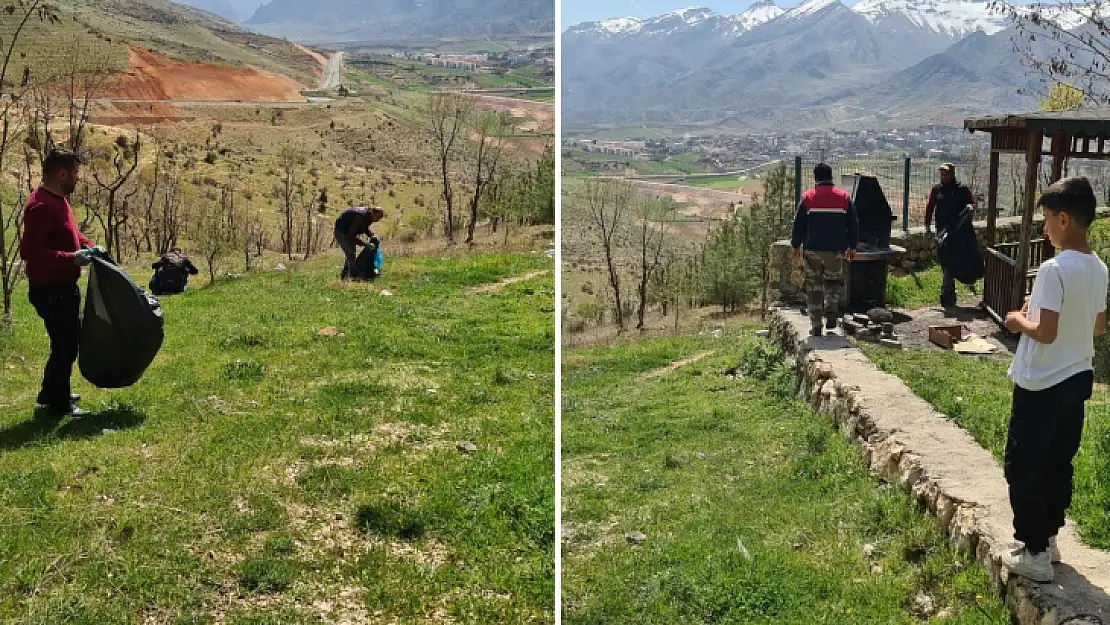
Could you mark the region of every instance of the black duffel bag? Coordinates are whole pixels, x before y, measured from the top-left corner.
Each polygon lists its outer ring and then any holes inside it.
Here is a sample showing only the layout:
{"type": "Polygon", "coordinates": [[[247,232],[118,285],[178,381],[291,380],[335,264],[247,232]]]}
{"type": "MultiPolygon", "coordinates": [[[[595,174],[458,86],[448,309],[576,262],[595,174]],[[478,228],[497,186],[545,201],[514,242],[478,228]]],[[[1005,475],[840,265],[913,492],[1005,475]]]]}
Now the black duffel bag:
{"type": "Polygon", "coordinates": [[[974,228],[972,217],[973,212],[970,206],[965,208],[951,226],[937,233],[937,258],[940,265],[949,271],[955,280],[967,285],[973,285],[984,276],[984,263],[974,228]]]}
{"type": "Polygon", "coordinates": [[[83,377],[98,388],[123,388],[135,384],[142,376],[160,350],[164,337],[164,322],[162,309],[158,300],[149,295],[109,258],[94,258],[91,264],[79,345],[79,368],[83,377]]]}

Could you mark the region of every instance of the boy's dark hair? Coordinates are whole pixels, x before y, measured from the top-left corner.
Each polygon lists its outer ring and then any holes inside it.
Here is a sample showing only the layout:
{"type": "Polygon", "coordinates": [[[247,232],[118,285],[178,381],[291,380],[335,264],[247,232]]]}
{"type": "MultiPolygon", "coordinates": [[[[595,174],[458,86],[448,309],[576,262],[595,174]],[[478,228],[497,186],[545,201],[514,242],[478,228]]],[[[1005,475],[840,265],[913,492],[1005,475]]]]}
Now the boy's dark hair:
{"type": "Polygon", "coordinates": [[[1084,177],[1070,177],[1059,180],[1048,187],[1038,200],[1037,206],[1056,214],[1067,213],[1081,228],[1086,229],[1093,223],[1096,213],[1097,200],[1089,181],[1084,177]]]}
{"type": "Polygon", "coordinates": [[[814,167],[814,177],[817,182],[825,182],[832,181],[833,177],[832,168],[828,164],[820,163],[814,167]]]}
{"type": "Polygon", "coordinates": [[[43,162],[43,173],[44,177],[49,177],[62,170],[73,171],[77,166],[85,163],[85,159],[76,153],[68,150],[62,150],[56,149],[49,152],[43,162]]]}

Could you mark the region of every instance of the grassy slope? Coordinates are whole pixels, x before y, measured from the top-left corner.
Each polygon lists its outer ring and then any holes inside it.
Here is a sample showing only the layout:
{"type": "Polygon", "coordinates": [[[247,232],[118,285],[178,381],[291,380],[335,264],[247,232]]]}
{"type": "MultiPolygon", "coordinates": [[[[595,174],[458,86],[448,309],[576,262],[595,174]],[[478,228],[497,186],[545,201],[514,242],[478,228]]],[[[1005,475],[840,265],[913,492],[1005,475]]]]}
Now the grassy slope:
{"type": "MultiPolygon", "coordinates": [[[[754,342],[749,329],[714,340],[704,337],[648,341],[613,349],[564,351],[563,384],[564,623],[912,623],[911,609],[920,591],[932,597],[938,610],[946,609],[949,623],[1008,623],[1002,603],[993,598],[983,571],[949,550],[934,519],[918,516],[908,496],[874,483],[856,452],[802,404],[788,398],[789,373],[779,370],[768,380],[724,377],[718,373],[737,363],[754,342]],[[638,380],[641,374],[705,350],[716,350],[709,358],[652,381],[638,380]],[[639,531],[647,535],[642,545],[633,546],[626,536],[639,531]],[[875,549],[870,559],[863,554],[868,544],[875,549]],[[744,558],[739,543],[754,557],[744,558]]],[[[768,364],[767,358],[751,358],[748,362],[768,364]]]]}
{"type": "Polygon", "coordinates": [[[550,275],[491,294],[468,295],[465,288],[551,266],[544,256],[488,255],[464,259],[391,260],[388,277],[373,285],[343,285],[334,277],[336,257],[289,271],[224,282],[165,300],[166,340],[159,357],[138,385],[121,391],[94,390],[77,383],[94,417],[57,423],[32,419],[32,405],[46,351],[45,335],[20,290],[15,333],[0,338],[0,596],[0,621],[15,623],[88,623],[161,621],[204,622],[228,613],[234,623],[309,622],[313,604],[325,599],[337,611],[328,618],[424,620],[438,613],[466,622],[553,621],[553,282],[550,275]],[[330,339],[315,336],[325,325],[337,327],[347,337],[330,339]],[[471,456],[456,450],[456,441],[472,441],[478,448],[471,456]]]}

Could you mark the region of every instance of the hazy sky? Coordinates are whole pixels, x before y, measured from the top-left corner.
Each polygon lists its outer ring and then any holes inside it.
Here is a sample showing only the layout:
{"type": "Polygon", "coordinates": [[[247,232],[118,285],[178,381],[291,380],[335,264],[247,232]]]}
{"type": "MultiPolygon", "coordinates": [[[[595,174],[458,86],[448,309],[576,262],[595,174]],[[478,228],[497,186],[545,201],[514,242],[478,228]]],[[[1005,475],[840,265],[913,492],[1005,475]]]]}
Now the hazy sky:
{"type": "MultiPolygon", "coordinates": [[[[703,6],[722,14],[733,14],[741,12],[757,0],[707,0],[702,2],[677,0],[562,0],[561,23],[563,29],[582,22],[602,20],[617,17],[651,17],[689,6],[703,6]]],[[[777,0],[777,4],[785,8],[799,4],[798,0],[777,0]]],[[[848,0],[845,4],[854,4],[854,0],[848,0]]]]}

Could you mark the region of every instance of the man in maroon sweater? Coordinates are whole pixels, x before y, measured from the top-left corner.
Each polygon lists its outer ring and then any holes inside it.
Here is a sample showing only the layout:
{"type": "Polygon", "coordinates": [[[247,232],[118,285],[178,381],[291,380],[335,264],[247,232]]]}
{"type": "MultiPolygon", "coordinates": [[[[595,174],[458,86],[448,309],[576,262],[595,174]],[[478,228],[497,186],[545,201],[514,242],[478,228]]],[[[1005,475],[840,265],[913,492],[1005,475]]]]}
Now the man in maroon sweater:
{"type": "Polygon", "coordinates": [[[80,267],[90,264],[93,257],[104,254],[103,248],[93,248],[89,240],[79,232],[67,198],[77,186],[82,159],[72,152],[52,151],[43,162],[43,182],[30,196],[25,207],[23,235],[20,244],[20,251],[29,285],[29,300],[43,321],[50,340],[51,349],[37,401],[54,416],[82,416],[89,414],[76,406],[79,396],[71,393],[71,374],[78,355],[80,327],[80,293],[77,283],[81,274],[80,267]]]}

